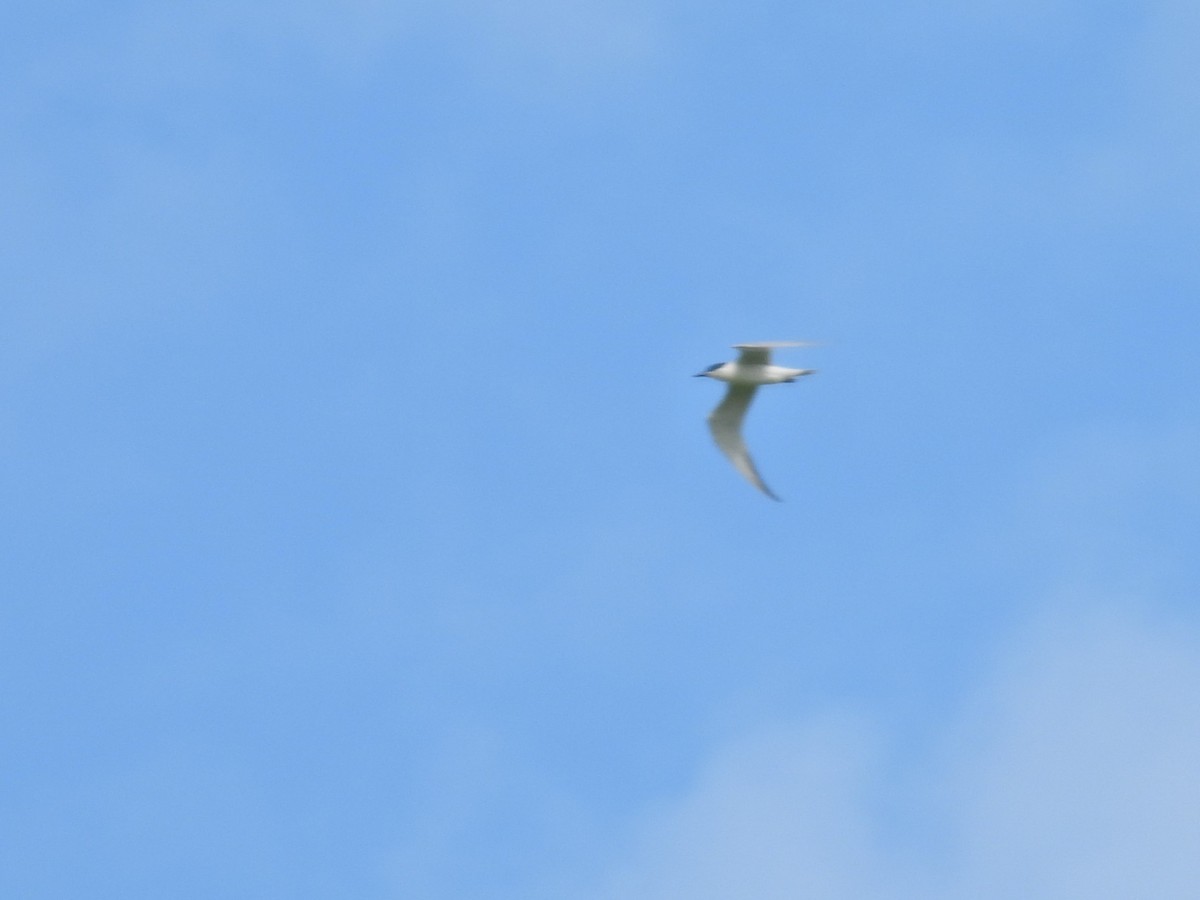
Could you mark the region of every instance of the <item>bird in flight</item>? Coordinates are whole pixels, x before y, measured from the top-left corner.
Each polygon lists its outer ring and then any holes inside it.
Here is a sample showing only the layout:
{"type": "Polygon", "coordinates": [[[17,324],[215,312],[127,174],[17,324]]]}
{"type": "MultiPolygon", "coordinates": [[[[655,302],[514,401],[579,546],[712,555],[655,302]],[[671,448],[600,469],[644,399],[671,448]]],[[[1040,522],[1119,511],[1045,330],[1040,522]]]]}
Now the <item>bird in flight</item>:
{"type": "Polygon", "coordinates": [[[729,386],[723,399],[707,418],[710,430],[718,447],[745,478],[770,498],[780,500],[763,481],[745,445],[741,432],[743,420],[759,386],[768,384],[789,383],[802,376],[811,374],[816,370],[788,368],[771,364],[771,352],[773,348],[811,346],[809,342],[777,341],[733,345],[740,355],[733,361],[713,364],[694,377],[707,377],[726,382],[729,386]]]}

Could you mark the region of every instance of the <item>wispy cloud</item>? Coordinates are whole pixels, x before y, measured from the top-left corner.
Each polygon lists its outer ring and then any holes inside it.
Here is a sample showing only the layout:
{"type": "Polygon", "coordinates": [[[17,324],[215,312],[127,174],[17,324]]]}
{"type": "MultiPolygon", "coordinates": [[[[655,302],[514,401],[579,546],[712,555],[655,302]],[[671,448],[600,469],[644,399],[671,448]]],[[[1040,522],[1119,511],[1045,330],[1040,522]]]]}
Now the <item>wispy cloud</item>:
{"type": "Polygon", "coordinates": [[[688,795],[651,813],[640,824],[633,848],[596,896],[637,900],[713,900],[717,898],[858,897],[877,896],[877,856],[872,847],[871,821],[865,795],[872,763],[872,740],[860,724],[848,719],[820,721],[753,735],[720,750],[705,766],[688,795]]]}
{"type": "MultiPolygon", "coordinates": [[[[38,355],[40,345],[62,344],[61,332],[87,330],[102,307],[126,307],[139,291],[122,274],[155,282],[150,293],[171,300],[219,270],[235,269],[240,249],[270,231],[263,219],[294,220],[273,193],[284,139],[263,137],[273,124],[321,141],[307,116],[313,107],[337,108],[337,91],[350,94],[373,78],[386,79],[401,99],[428,95],[438,79],[452,79],[460,92],[474,85],[518,94],[621,81],[652,57],[659,37],[653,16],[644,6],[611,0],[504,3],[493,0],[370,0],[243,3],[207,0],[193,4],[135,3],[90,26],[47,31],[38,36],[37,51],[10,63],[0,121],[9,139],[0,151],[0,182],[10,200],[0,212],[0,234],[21,252],[9,255],[11,301],[0,315],[8,335],[18,334],[23,356],[38,355]],[[208,255],[200,271],[155,280],[164,263],[208,255]]],[[[410,183],[427,192],[431,180],[411,173],[410,183]]],[[[378,151],[367,135],[362,137],[362,156],[378,151]]],[[[427,154],[446,167],[440,146],[427,154]]],[[[454,113],[449,128],[459,127],[462,113],[454,113]]],[[[416,142],[429,136],[415,124],[416,142]]]]}
{"type": "Polygon", "coordinates": [[[617,71],[642,64],[654,51],[662,37],[652,7],[613,0],[574,0],[564,3],[530,0],[511,4],[492,0],[451,0],[442,4],[428,0],[309,0],[293,3],[271,2],[248,5],[219,0],[186,5],[140,4],[105,21],[101,34],[64,34],[28,65],[26,74],[41,86],[67,86],[86,73],[88,88],[116,97],[151,98],[182,90],[247,90],[307,62],[333,77],[358,77],[393,59],[439,49],[451,62],[485,70],[490,65],[519,65],[522,59],[540,64],[544,74],[571,77],[586,72],[617,71]]]}

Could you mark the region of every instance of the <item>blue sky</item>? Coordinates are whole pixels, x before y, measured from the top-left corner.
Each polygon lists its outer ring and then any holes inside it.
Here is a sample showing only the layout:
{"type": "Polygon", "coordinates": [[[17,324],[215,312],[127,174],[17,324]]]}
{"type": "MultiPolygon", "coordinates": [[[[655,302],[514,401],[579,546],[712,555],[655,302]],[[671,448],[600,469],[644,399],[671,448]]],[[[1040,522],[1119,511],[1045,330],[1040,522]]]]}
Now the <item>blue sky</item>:
{"type": "Polygon", "coordinates": [[[589,1],[197,3],[11,3],[0,16],[0,237],[0,540],[1,893],[28,898],[667,898],[1189,897],[1200,876],[1200,616],[1200,360],[1196,235],[1200,233],[1200,14],[1185,2],[690,3],[589,1]],[[815,378],[761,393],[746,429],[778,505],[756,494],[714,449],[703,424],[720,386],[688,378],[742,340],[819,339],[780,360],[821,370],[815,378]]]}

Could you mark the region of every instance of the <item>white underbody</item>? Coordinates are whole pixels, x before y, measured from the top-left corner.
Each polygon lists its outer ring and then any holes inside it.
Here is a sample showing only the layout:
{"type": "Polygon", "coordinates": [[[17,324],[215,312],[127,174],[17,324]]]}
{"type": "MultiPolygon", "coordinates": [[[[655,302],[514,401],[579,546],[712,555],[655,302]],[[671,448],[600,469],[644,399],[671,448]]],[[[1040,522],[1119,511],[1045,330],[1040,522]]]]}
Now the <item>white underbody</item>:
{"type": "Polygon", "coordinates": [[[741,364],[735,361],[726,363],[718,368],[706,373],[709,377],[732,384],[752,386],[790,382],[803,375],[809,374],[812,370],[791,368],[773,365],[741,364]]]}

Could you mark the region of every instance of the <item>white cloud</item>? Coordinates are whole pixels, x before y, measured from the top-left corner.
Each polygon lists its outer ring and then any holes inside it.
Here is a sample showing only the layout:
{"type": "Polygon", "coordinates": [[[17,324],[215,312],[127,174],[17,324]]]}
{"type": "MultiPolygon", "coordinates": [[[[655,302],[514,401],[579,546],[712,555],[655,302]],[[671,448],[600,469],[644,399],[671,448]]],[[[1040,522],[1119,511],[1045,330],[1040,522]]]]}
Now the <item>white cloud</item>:
{"type": "Polygon", "coordinates": [[[969,714],[946,734],[924,797],[913,803],[904,777],[883,784],[876,738],[860,725],[826,721],[746,738],[717,752],[685,795],[643,817],[630,851],[593,896],[629,900],[768,898],[1020,897],[1025,898],[1189,898],[1200,876],[1200,707],[1194,697],[1200,679],[1200,638],[1195,629],[1106,609],[1066,612],[1042,620],[1009,649],[1003,665],[975,695],[969,714]]]}
{"type": "Polygon", "coordinates": [[[1125,609],[1055,614],[1040,624],[1015,651],[981,698],[972,729],[977,739],[961,746],[952,792],[961,843],[957,896],[1052,898],[1190,897],[1200,879],[1200,708],[1195,699],[1195,685],[1200,683],[1200,634],[1178,623],[1154,622],[1125,609]]]}

